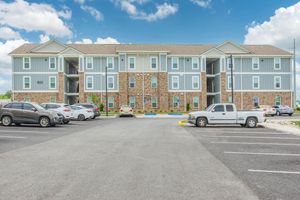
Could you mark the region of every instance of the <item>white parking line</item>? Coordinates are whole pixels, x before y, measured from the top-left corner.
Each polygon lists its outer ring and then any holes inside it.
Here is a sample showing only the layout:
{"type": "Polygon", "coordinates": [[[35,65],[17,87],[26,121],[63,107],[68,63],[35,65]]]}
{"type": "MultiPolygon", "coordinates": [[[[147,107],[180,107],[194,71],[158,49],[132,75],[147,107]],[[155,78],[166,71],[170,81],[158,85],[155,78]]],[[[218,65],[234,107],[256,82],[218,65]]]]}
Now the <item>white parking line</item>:
{"type": "Polygon", "coordinates": [[[253,139],[280,139],[295,140],[300,140],[300,137],[273,137],[257,136],[213,136],[203,135],[203,137],[214,138],[238,138],[253,139]]]}
{"type": "Polygon", "coordinates": [[[270,156],[297,156],[295,157],[300,156],[300,154],[295,154],[279,153],[263,153],[247,152],[224,152],[224,154],[231,154],[246,155],[261,155],[265,156],[263,155],[270,156]]]}
{"type": "Polygon", "coordinates": [[[267,134],[272,135],[274,134],[275,135],[281,134],[279,135],[287,135],[286,133],[276,132],[245,132],[241,131],[239,132],[229,131],[231,132],[227,131],[206,131],[205,129],[205,132],[210,133],[217,133],[232,134],[264,134],[269,135],[267,134]]]}
{"type": "Polygon", "coordinates": [[[0,130],[0,133],[48,133],[50,132],[42,131],[31,131],[17,130],[2,130],[4,129],[0,130]]]}
{"type": "Polygon", "coordinates": [[[248,172],[252,172],[263,173],[268,173],[283,174],[295,174],[300,175],[300,171],[284,171],[268,170],[262,170],[248,169],[248,172]]]}
{"type": "Polygon", "coordinates": [[[26,139],[26,137],[12,136],[0,136],[0,138],[4,138],[13,139],[26,139]]]}
{"type": "Polygon", "coordinates": [[[300,146],[300,144],[290,143],[262,143],[246,142],[211,142],[209,143],[216,144],[232,144],[247,145],[271,145],[286,146],[300,146]]]}

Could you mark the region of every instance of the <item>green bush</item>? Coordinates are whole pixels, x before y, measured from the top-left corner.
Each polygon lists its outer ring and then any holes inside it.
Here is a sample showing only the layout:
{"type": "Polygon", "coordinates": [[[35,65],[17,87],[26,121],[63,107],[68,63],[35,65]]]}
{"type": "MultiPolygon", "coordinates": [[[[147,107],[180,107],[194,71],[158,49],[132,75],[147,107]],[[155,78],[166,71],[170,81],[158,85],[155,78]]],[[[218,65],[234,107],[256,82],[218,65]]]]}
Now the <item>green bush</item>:
{"type": "Polygon", "coordinates": [[[297,107],[296,110],[299,111],[300,111],[300,107],[297,107]]]}
{"type": "Polygon", "coordinates": [[[190,111],[190,104],[188,102],[186,105],[186,110],[189,111],[190,111]]]}
{"type": "Polygon", "coordinates": [[[104,111],[104,104],[102,102],[99,107],[101,113],[102,112],[104,111]]]}

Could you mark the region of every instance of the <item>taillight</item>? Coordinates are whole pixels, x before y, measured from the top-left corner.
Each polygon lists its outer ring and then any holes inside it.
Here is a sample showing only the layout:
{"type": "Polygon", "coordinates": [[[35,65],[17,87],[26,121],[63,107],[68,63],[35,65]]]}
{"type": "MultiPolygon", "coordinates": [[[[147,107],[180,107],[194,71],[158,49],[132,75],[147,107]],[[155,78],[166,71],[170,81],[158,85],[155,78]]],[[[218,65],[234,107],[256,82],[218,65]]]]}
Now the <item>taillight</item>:
{"type": "Polygon", "coordinates": [[[97,107],[94,109],[97,111],[99,111],[99,108],[97,107]]]}
{"type": "Polygon", "coordinates": [[[66,108],[62,111],[67,112],[71,112],[71,110],[66,108]]]}
{"type": "Polygon", "coordinates": [[[91,110],[87,110],[87,112],[94,112],[91,110]]]}
{"type": "Polygon", "coordinates": [[[132,109],[130,109],[129,112],[132,112],[132,109]]]}
{"type": "Polygon", "coordinates": [[[121,112],[123,112],[122,108],[120,111],[121,112]]]}

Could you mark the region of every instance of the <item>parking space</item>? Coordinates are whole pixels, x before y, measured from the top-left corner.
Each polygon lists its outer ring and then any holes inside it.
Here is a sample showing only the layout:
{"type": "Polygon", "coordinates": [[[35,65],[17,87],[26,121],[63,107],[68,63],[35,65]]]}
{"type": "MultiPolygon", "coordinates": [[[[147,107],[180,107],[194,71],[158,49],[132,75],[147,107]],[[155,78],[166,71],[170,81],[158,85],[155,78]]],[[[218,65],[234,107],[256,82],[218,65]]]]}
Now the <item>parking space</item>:
{"type": "Polygon", "coordinates": [[[184,127],[189,132],[217,158],[221,161],[236,175],[242,180],[262,199],[299,199],[300,193],[300,187],[299,183],[300,175],[300,137],[293,135],[262,128],[248,129],[237,127],[210,127],[202,129],[193,127],[184,127]]]}

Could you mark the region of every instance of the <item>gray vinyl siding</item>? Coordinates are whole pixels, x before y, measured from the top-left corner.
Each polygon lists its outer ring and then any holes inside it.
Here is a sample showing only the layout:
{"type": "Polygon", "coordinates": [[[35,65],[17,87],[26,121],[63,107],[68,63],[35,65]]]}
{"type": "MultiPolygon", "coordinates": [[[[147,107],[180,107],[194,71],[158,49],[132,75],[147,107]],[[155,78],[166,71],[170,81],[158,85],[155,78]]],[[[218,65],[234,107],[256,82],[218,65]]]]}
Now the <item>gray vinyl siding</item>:
{"type": "MultiPolygon", "coordinates": [[[[93,69],[90,69],[86,68],[86,58],[83,60],[85,60],[84,64],[85,62],[85,71],[88,72],[105,72],[105,68],[107,65],[107,57],[93,57],[93,69]]],[[[119,68],[118,58],[116,57],[114,57],[114,68],[112,69],[108,69],[108,72],[118,72],[119,68]]]]}
{"type": "Polygon", "coordinates": [[[166,55],[160,55],[160,60],[159,58],[160,62],[160,70],[163,71],[167,71],[167,64],[166,63],[167,59],[166,55]]]}
{"type": "Polygon", "coordinates": [[[198,69],[193,69],[192,66],[192,57],[186,57],[185,60],[185,72],[199,72],[200,74],[201,68],[200,64],[201,66],[200,58],[196,58],[198,59],[198,69]]]}
{"type": "Polygon", "coordinates": [[[15,74],[14,77],[14,85],[13,83],[14,88],[12,89],[17,90],[21,90],[25,91],[28,89],[23,89],[23,77],[26,76],[30,76],[31,78],[31,89],[27,90],[29,91],[32,90],[45,91],[58,90],[58,77],[57,75],[47,74],[15,74]],[[49,76],[56,76],[56,89],[49,89],[49,76]],[[37,82],[39,81],[40,83],[37,82]]]}
{"type": "Polygon", "coordinates": [[[178,66],[179,66],[178,69],[172,69],[172,59],[173,58],[169,57],[167,59],[167,66],[168,72],[184,72],[184,59],[183,57],[179,57],[178,61],[179,59],[178,66]]]}
{"type": "Polygon", "coordinates": [[[126,55],[119,55],[119,61],[120,67],[119,65],[120,70],[119,68],[120,72],[125,72],[126,70],[126,55]]]}
{"type": "MultiPolygon", "coordinates": [[[[85,74],[85,89],[86,91],[93,90],[105,90],[106,87],[105,76],[104,74],[85,74]],[[86,77],[88,76],[92,76],[93,78],[93,89],[87,89],[86,81],[86,77]]],[[[119,86],[118,88],[118,75],[116,74],[108,74],[108,76],[113,76],[114,78],[114,89],[108,89],[108,91],[111,90],[118,90],[119,86]]]]}
{"type": "Polygon", "coordinates": [[[201,76],[196,74],[182,74],[184,75],[176,74],[169,74],[168,81],[169,87],[168,85],[169,90],[194,90],[196,91],[201,90],[201,76]],[[172,77],[174,76],[178,76],[179,78],[179,88],[177,89],[172,89],[172,77]],[[197,89],[193,89],[192,84],[192,77],[194,76],[198,76],[199,78],[199,88],[197,89]]]}
{"type": "Polygon", "coordinates": [[[184,75],[185,79],[185,84],[186,90],[200,90],[201,88],[201,79],[200,75],[192,74],[186,74],[184,75]],[[200,77],[199,78],[199,88],[197,89],[193,89],[192,83],[193,85],[192,78],[194,76],[200,77]]]}
{"type": "Polygon", "coordinates": [[[49,69],[49,57],[31,57],[31,68],[29,69],[23,69],[23,57],[14,57],[13,60],[13,72],[57,72],[58,70],[58,58],[56,58],[56,69],[49,69]]]}
{"type": "Polygon", "coordinates": [[[216,75],[218,76],[215,76],[214,81],[215,87],[215,91],[218,92],[220,91],[220,75],[216,75]]]}

